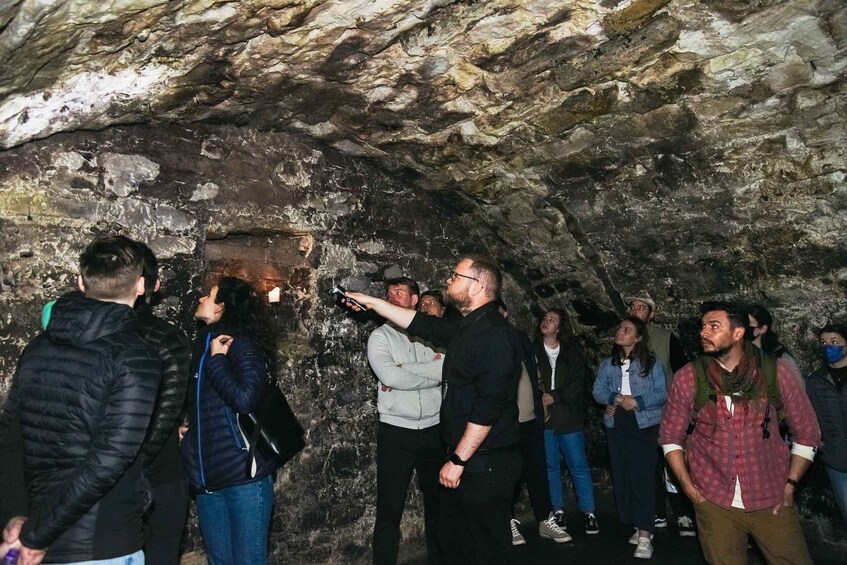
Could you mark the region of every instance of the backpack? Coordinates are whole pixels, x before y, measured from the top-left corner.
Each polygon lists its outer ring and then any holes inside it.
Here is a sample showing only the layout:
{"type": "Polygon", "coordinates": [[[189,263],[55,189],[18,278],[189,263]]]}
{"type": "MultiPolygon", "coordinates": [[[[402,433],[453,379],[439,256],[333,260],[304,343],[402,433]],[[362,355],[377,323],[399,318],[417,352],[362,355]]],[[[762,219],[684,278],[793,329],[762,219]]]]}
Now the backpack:
{"type": "MultiPolygon", "coordinates": [[[[777,358],[773,355],[765,353],[758,348],[754,348],[758,362],[765,380],[768,402],[763,423],[763,438],[767,440],[770,436],[769,427],[771,405],[776,409],[781,434],[784,438],[785,417],[782,400],[777,378],[777,358]]],[[[689,425],[686,433],[690,435],[693,431],[697,421],[697,415],[702,407],[710,400],[715,403],[717,397],[717,393],[708,378],[708,369],[709,357],[701,356],[692,362],[694,373],[694,405],[692,409],[689,425]]]]}

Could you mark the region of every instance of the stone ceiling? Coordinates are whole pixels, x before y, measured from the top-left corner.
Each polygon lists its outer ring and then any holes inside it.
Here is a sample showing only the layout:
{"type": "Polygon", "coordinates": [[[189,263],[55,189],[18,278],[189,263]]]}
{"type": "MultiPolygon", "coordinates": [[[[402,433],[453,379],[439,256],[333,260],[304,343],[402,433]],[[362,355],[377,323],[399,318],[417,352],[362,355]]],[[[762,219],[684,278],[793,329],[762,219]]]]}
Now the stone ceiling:
{"type": "Polygon", "coordinates": [[[495,1],[405,0],[243,1],[239,2],[139,0],[110,1],[6,0],[0,14],[0,146],[7,148],[63,131],[142,122],[221,122],[303,132],[350,154],[373,157],[392,169],[406,169],[428,187],[455,187],[486,198],[514,190],[547,190],[550,172],[588,167],[600,171],[636,166],[645,146],[667,150],[700,146],[727,150],[750,139],[782,139],[794,153],[806,153],[811,167],[826,168],[816,148],[842,138],[846,11],[839,1],[619,1],[503,0],[495,1]],[[815,107],[814,124],[801,121],[815,107]]]}
{"type": "Polygon", "coordinates": [[[842,308],[847,294],[847,190],[845,162],[847,8],[841,0],[611,0],[563,2],[559,0],[245,0],[240,2],[139,0],[6,0],[0,7],[0,148],[10,149],[56,133],[141,123],[224,124],[303,134],[350,155],[364,157],[410,183],[432,190],[459,191],[477,205],[481,218],[524,265],[526,281],[544,288],[573,285],[587,268],[609,296],[609,306],[621,309],[620,294],[651,287],[663,303],[733,292],[789,304],[835,294],[837,301],[818,318],[842,308]]]}
{"type": "Polygon", "coordinates": [[[32,313],[73,283],[76,252],[91,235],[112,229],[147,240],[168,260],[172,310],[189,319],[202,262],[226,251],[201,248],[209,235],[269,233],[302,237],[316,246],[279,316],[297,327],[283,378],[310,427],[310,448],[280,481],[304,488],[279,490],[273,537],[278,556],[298,555],[302,563],[365,562],[373,512],[373,385],[362,350],[366,326],[343,317],[320,290],[341,280],[351,288],[376,288],[387,267],[400,263],[423,282],[437,285],[457,254],[480,246],[502,261],[513,318],[530,330],[539,307],[565,307],[574,317],[577,333],[593,358],[608,354],[608,335],[630,294],[647,288],[659,304],[661,324],[675,325],[682,339],[697,335],[696,302],[715,297],[763,301],[773,309],[780,335],[806,370],[819,361],[810,348],[816,326],[847,311],[847,6],[842,0],[244,0],[0,0],[0,396],[6,393],[15,361],[37,322],[32,313]]]}

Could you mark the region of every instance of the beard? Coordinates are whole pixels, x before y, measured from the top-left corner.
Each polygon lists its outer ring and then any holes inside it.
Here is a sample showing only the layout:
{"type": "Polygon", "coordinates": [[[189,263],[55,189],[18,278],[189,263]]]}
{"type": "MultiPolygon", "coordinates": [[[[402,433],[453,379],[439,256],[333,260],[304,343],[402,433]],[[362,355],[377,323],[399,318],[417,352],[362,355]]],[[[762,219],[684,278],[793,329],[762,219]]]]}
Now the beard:
{"type": "Polygon", "coordinates": [[[720,344],[718,343],[710,342],[714,349],[710,351],[707,351],[701,341],[701,347],[703,351],[704,355],[715,358],[719,359],[725,357],[729,353],[732,348],[732,343],[724,343],[720,344]]]}
{"type": "Polygon", "coordinates": [[[470,310],[471,300],[467,290],[462,294],[454,295],[449,289],[445,295],[445,302],[447,306],[452,306],[464,314],[470,310]]]}

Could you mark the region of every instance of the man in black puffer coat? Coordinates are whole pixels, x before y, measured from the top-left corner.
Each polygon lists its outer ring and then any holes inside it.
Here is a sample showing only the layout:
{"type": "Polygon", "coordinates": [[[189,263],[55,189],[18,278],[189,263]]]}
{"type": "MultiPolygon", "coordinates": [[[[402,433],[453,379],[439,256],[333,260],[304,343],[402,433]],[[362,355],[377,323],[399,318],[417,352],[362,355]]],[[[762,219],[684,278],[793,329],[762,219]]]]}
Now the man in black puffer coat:
{"type": "Polygon", "coordinates": [[[145,244],[138,242],[143,258],[143,276],[145,280],[145,294],[138,298],[135,308],[138,320],[137,327],[140,334],[157,350],[162,361],[162,381],[147,436],[141,450],[146,474],[151,486],[152,504],[144,518],[144,549],[146,562],[157,565],[178,565],[180,560],[180,546],[186,519],[189,499],[187,481],[180,456],[178,427],[183,423],[190,367],[190,344],[184,333],[172,324],[154,315],[151,303],[160,286],[158,262],[152,250],[145,244]]]}
{"type": "Polygon", "coordinates": [[[18,490],[18,495],[5,498],[27,502],[7,525],[6,538],[18,536],[23,563],[66,563],[119,558],[142,558],[142,498],[137,488],[142,462],[138,454],[149,424],[161,377],[161,363],[157,354],[135,331],[136,317],[131,306],[144,289],[138,245],[125,237],[108,237],[93,241],[80,256],[80,287],[86,295],[66,295],[55,303],[47,330],[31,342],[20,359],[8,399],[0,418],[0,428],[6,444],[17,444],[23,456],[24,484],[5,484],[2,488],[18,490]]]}

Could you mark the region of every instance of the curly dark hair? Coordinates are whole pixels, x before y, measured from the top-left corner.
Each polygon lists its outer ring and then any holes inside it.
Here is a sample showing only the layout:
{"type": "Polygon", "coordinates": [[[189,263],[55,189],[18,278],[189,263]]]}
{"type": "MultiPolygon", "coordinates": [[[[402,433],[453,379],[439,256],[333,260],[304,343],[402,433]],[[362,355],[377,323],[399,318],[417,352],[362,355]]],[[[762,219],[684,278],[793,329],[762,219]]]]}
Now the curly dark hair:
{"type": "MultiPolygon", "coordinates": [[[[628,358],[632,360],[638,360],[643,371],[640,376],[646,378],[650,374],[652,367],[655,362],[655,357],[650,351],[647,345],[649,337],[647,327],[641,319],[634,316],[629,316],[622,319],[621,324],[625,321],[632,323],[638,335],[642,339],[636,342],[628,358]]],[[[621,346],[614,344],[612,348],[611,356],[613,365],[620,365],[626,357],[621,346]]]]}
{"type": "Polygon", "coordinates": [[[256,343],[264,354],[268,366],[272,369],[275,359],[275,340],[267,307],[253,287],[242,279],[230,276],[224,276],[217,283],[218,290],[214,303],[224,305],[219,324],[228,333],[244,335],[248,337],[256,343]]]}

